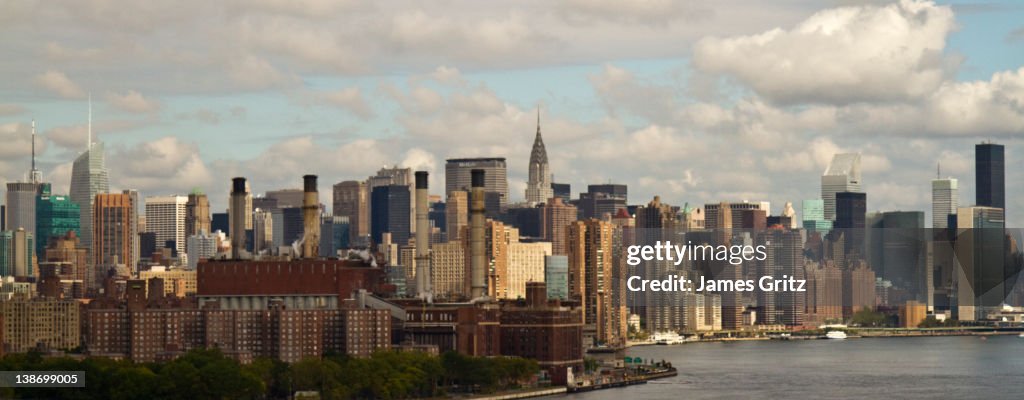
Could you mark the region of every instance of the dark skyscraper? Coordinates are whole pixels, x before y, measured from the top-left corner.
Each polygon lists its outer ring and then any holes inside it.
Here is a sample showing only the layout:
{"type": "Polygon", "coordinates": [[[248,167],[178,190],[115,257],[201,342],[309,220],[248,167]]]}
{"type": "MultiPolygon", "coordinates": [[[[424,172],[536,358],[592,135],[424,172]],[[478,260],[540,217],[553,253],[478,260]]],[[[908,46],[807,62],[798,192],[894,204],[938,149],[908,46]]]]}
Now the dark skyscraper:
{"type": "Polygon", "coordinates": [[[865,236],[866,216],[866,193],[856,192],[840,192],[835,194],[836,214],[836,218],[834,228],[845,236],[845,250],[847,258],[854,257],[862,258],[865,254],[865,245],[864,240],[865,236]]]}
{"type": "Polygon", "coordinates": [[[552,183],[552,188],[554,197],[562,198],[564,202],[568,203],[571,197],[571,185],[567,183],[552,183]]]}
{"type": "Polygon", "coordinates": [[[992,143],[982,143],[975,146],[976,169],[976,205],[981,206],[1000,208],[1005,209],[1005,175],[1004,146],[992,143]]]}
{"type": "Polygon", "coordinates": [[[410,222],[410,210],[411,194],[407,185],[387,185],[374,188],[371,194],[371,230],[372,240],[376,243],[381,243],[383,234],[390,231],[393,243],[404,245],[408,243],[411,229],[410,222]]]}

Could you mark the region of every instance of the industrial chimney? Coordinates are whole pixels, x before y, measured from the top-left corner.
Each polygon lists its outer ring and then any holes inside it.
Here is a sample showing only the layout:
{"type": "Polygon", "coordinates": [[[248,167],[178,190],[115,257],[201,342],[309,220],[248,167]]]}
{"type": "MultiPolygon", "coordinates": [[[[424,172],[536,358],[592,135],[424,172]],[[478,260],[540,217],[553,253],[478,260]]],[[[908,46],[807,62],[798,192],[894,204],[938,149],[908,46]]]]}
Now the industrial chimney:
{"type": "Polygon", "coordinates": [[[415,238],[416,246],[416,254],[415,258],[416,266],[416,276],[415,281],[417,293],[417,297],[427,302],[432,302],[432,296],[433,292],[431,278],[431,270],[429,248],[428,193],[428,171],[415,171],[415,202],[416,234],[415,238]]]}
{"type": "Polygon", "coordinates": [[[320,229],[319,206],[317,183],[317,175],[304,175],[304,194],[302,207],[304,232],[302,246],[302,258],[307,259],[313,259],[319,257],[320,229]]]}
{"type": "Polygon", "coordinates": [[[230,196],[231,226],[229,226],[231,241],[231,255],[232,259],[241,259],[246,247],[246,227],[245,223],[246,203],[246,178],[242,177],[237,177],[232,179],[232,190],[230,196]]]}
{"type": "Polygon", "coordinates": [[[484,298],[486,294],[485,273],[485,248],[484,231],[485,215],[484,170],[474,168],[471,172],[470,215],[470,231],[469,235],[471,264],[471,294],[470,298],[474,300],[484,298]]]}

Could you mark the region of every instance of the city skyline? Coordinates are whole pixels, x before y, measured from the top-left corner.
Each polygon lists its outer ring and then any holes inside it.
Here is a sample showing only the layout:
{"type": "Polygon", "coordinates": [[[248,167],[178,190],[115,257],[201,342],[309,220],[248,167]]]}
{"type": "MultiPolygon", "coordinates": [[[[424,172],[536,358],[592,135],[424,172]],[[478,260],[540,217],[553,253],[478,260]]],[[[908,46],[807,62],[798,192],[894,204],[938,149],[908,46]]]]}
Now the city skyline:
{"type": "MultiPolygon", "coordinates": [[[[1007,209],[1024,207],[1022,158],[1015,156],[1024,128],[1024,115],[1011,106],[1020,96],[1024,74],[1019,27],[993,15],[1020,16],[1019,6],[904,2],[892,4],[837,7],[794,5],[752,9],[727,5],[702,15],[702,6],[619,10],[562,3],[530,20],[515,7],[543,8],[539,5],[508,6],[509,14],[473,8],[445,18],[415,8],[389,16],[386,9],[348,10],[385,22],[396,31],[384,38],[405,45],[405,58],[369,54],[365,70],[329,67],[342,53],[301,52],[323,35],[336,38],[325,49],[343,49],[347,30],[331,31],[309,5],[219,10],[229,18],[223,28],[250,38],[240,44],[241,62],[187,68],[187,56],[205,50],[187,47],[174,67],[197,76],[202,84],[183,85],[172,69],[138,64],[164,56],[129,46],[137,60],[107,52],[118,35],[98,28],[98,21],[130,29],[130,43],[140,47],[153,42],[160,32],[191,24],[212,30],[211,23],[197,16],[208,6],[173,12],[174,17],[147,27],[139,22],[159,14],[161,6],[127,5],[139,21],[118,20],[109,9],[94,9],[93,16],[49,33],[17,23],[21,20],[58,21],[64,17],[23,4],[13,8],[6,30],[23,34],[17,43],[0,42],[17,60],[6,73],[18,78],[4,82],[0,132],[12,143],[3,154],[0,176],[8,182],[20,180],[30,170],[29,121],[37,120],[39,167],[56,194],[66,194],[73,161],[86,146],[88,93],[94,97],[93,136],[105,145],[111,192],[138,188],[142,197],[189,194],[196,187],[209,194],[213,211],[224,211],[232,176],[248,176],[256,193],[295,186],[293,177],[307,172],[321,175],[322,203],[331,204],[329,184],[367,177],[386,164],[429,170],[434,194],[440,194],[444,159],[467,157],[506,157],[508,162],[510,202],[523,200],[538,106],[554,182],[571,183],[577,195],[589,184],[612,182],[629,184],[632,204],[643,204],[655,195],[674,205],[748,200],[772,202],[774,215],[784,203],[818,198],[820,176],[834,153],[861,152],[863,159],[863,190],[869,193],[868,210],[921,210],[930,215],[935,163],[942,164],[942,176],[960,180],[959,204],[971,205],[974,198],[974,145],[988,139],[1007,146],[1007,209]],[[763,76],[738,63],[732,50],[750,53],[747,64],[771,67],[771,58],[790,59],[795,49],[809,46],[821,54],[794,67],[806,72],[811,66],[847,74],[851,83],[805,73],[803,81],[781,80],[785,87],[773,86],[771,78],[794,77],[766,68],[763,76]],[[569,39],[571,33],[594,31],[597,27],[626,29],[622,41],[651,43],[628,50],[614,41],[597,55],[570,49],[599,48],[569,39]],[[473,26],[523,34],[460,49],[450,43],[437,50],[442,57],[422,57],[433,45],[470,40],[473,26]],[[548,47],[488,61],[477,54],[511,53],[547,34],[570,50],[553,57],[548,47]],[[277,72],[284,81],[235,81],[208,86],[212,78],[259,70],[277,72]],[[281,29],[302,22],[310,22],[276,47],[258,29],[281,29]],[[899,34],[887,41],[906,47],[900,51],[873,38],[873,30],[887,26],[899,34]],[[412,24],[437,28],[417,41],[397,28],[412,24]],[[857,52],[853,60],[820,46],[836,38],[846,39],[839,50],[857,52]],[[887,53],[890,61],[866,66],[860,59],[887,53]],[[553,20],[573,20],[557,30],[542,24],[553,20]],[[979,109],[966,109],[965,96],[975,96],[979,109]],[[163,83],[137,76],[141,71],[167,80],[163,83]],[[722,24],[694,23],[697,14],[722,24]],[[550,60],[525,60],[547,50],[550,60]],[[729,154],[731,163],[705,154],[729,154]]],[[[57,5],[70,15],[82,15],[84,5],[57,5]]],[[[403,52],[373,41],[352,46],[379,46],[380,52],[403,52]]],[[[1020,226],[1024,214],[1010,212],[1008,226],[1020,226]]]]}

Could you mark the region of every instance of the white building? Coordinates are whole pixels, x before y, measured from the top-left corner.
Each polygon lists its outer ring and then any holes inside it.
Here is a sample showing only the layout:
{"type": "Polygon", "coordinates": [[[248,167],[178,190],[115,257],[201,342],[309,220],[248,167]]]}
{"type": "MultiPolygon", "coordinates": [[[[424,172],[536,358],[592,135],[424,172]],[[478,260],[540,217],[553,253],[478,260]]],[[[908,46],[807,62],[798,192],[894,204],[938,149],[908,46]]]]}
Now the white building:
{"type": "Polygon", "coordinates": [[[824,214],[826,220],[835,220],[836,208],[836,193],[845,192],[861,192],[861,157],[859,153],[841,153],[835,155],[825,172],[821,178],[821,191],[824,204],[824,214]]]}
{"type": "Polygon", "coordinates": [[[943,229],[948,227],[948,216],[957,213],[958,203],[958,183],[957,179],[951,178],[932,180],[932,227],[935,228],[943,229]]]}
{"type": "Polygon", "coordinates": [[[146,230],[155,234],[158,248],[164,248],[166,241],[175,241],[175,249],[179,254],[183,254],[186,246],[185,223],[187,196],[162,196],[160,197],[147,197],[145,203],[146,230]]]}
{"type": "Polygon", "coordinates": [[[218,237],[204,231],[192,236],[187,239],[187,245],[190,252],[187,257],[189,270],[195,270],[200,259],[209,259],[217,255],[218,249],[218,244],[220,241],[218,237]]]}

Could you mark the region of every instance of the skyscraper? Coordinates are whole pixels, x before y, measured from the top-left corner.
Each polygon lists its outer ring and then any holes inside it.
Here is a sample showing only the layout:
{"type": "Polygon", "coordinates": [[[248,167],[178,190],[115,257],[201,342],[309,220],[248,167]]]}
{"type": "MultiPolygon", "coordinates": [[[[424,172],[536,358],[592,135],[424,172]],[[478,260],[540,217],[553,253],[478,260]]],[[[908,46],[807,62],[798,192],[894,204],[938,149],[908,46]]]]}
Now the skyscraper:
{"type": "Polygon", "coordinates": [[[471,187],[471,169],[481,169],[485,171],[485,177],[484,188],[486,193],[493,193],[494,195],[488,196],[486,208],[489,215],[494,211],[503,211],[507,206],[509,197],[508,192],[506,158],[461,158],[447,160],[445,169],[446,197],[456,190],[469,191],[471,187]],[[492,210],[496,207],[500,210],[492,210]]]}
{"type": "Polygon", "coordinates": [[[539,203],[546,202],[554,196],[552,185],[552,176],[545,147],[542,139],[540,125],[540,115],[538,110],[538,116],[536,136],[531,152],[528,171],[528,180],[525,195],[527,203],[539,203]]]}
{"type": "Polygon", "coordinates": [[[614,216],[619,208],[625,208],[628,200],[628,192],[627,185],[621,184],[610,184],[604,184],[588,185],[588,192],[580,194],[580,197],[577,203],[579,208],[579,215],[581,219],[595,218],[600,219],[604,218],[605,214],[614,216]]]}
{"type": "Polygon", "coordinates": [[[1004,146],[992,143],[982,143],[975,146],[976,171],[976,206],[1000,208],[1005,209],[1005,175],[1004,146]]]}
{"type": "Polygon", "coordinates": [[[611,223],[595,219],[571,222],[567,230],[569,294],[573,298],[579,298],[582,302],[584,313],[584,324],[596,326],[596,338],[599,343],[618,343],[621,339],[618,330],[613,322],[613,282],[616,278],[613,274],[612,248],[614,227],[611,223]]]}
{"type": "Polygon", "coordinates": [[[94,201],[97,194],[109,192],[109,183],[108,172],[105,166],[104,155],[104,148],[102,143],[93,143],[91,126],[92,116],[90,100],[88,127],[88,136],[86,149],[73,163],[69,194],[72,201],[79,205],[81,211],[80,216],[81,242],[84,247],[95,249],[92,244],[93,234],[92,224],[93,220],[92,215],[94,201]]]}
{"type": "Polygon", "coordinates": [[[170,241],[174,241],[175,245],[174,249],[180,254],[185,252],[186,243],[185,224],[186,206],[189,198],[185,196],[164,196],[160,197],[150,197],[146,198],[145,206],[146,226],[147,231],[155,233],[158,248],[163,248],[170,241]]]}
{"type": "Polygon", "coordinates": [[[36,262],[33,255],[35,247],[33,235],[22,228],[14,229],[16,230],[0,232],[0,276],[30,277],[36,274],[35,266],[36,262]]]}
{"type": "Polygon", "coordinates": [[[212,233],[211,226],[211,218],[209,201],[207,196],[200,192],[196,191],[188,195],[186,206],[185,219],[185,233],[186,237],[197,235],[203,232],[212,233]]]}
{"type": "Polygon", "coordinates": [[[938,229],[944,229],[948,227],[949,215],[956,214],[958,206],[958,181],[954,178],[948,178],[944,179],[936,179],[932,180],[932,227],[938,229]]]}
{"type": "Polygon", "coordinates": [[[825,219],[824,214],[824,201],[821,199],[811,199],[802,201],[802,211],[801,215],[803,228],[809,233],[816,232],[825,235],[830,231],[833,225],[833,221],[825,219]]]}
{"type": "Polygon", "coordinates": [[[373,188],[371,195],[371,233],[373,242],[380,244],[385,232],[391,232],[392,242],[401,245],[408,244],[411,232],[409,211],[410,213],[411,194],[407,185],[386,185],[373,188]]]}
{"type": "Polygon", "coordinates": [[[35,236],[36,234],[36,208],[37,196],[39,192],[39,184],[28,182],[7,182],[6,211],[6,224],[10,231],[14,231],[21,228],[35,236]]]}
{"type": "MultiPolygon", "coordinates": [[[[845,239],[844,243],[845,255],[848,261],[854,258],[865,256],[866,199],[866,194],[857,192],[840,192],[835,194],[836,208],[835,231],[841,233],[845,239]]],[[[846,266],[845,262],[840,264],[846,266]]]]}
{"type": "Polygon", "coordinates": [[[448,241],[454,242],[463,238],[463,228],[468,226],[469,220],[469,201],[468,192],[463,190],[459,190],[448,193],[446,207],[446,229],[448,241]]]}
{"type": "Polygon", "coordinates": [[[568,252],[565,232],[570,224],[577,219],[577,210],[574,206],[564,203],[561,198],[552,198],[554,199],[544,204],[540,209],[540,232],[542,237],[546,241],[552,242],[553,255],[567,255],[568,252]]]}
{"type": "MultiPolygon", "coordinates": [[[[366,183],[368,193],[372,193],[373,189],[377,187],[389,185],[396,185],[407,186],[409,193],[414,193],[414,186],[413,172],[411,168],[404,168],[397,166],[391,167],[384,167],[377,171],[376,175],[368,177],[366,183]]],[[[410,201],[409,218],[410,216],[409,226],[410,232],[415,232],[415,206],[414,202],[410,201]]],[[[369,206],[370,210],[372,214],[372,202],[369,206]]]]}
{"type": "MultiPolygon", "coordinates": [[[[99,265],[117,262],[126,264],[133,268],[138,257],[137,251],[138,230],[136,204],[138,200],[137,193],[130,191],[124,191],[123,193],[115,194],[102,193],[97,195],[93,207],[91,226],[95,240],[93,251],[93,265],[99,265]]],[[[89,281],[94,285],[99,284],[89,277],[89,281]]]]}
{"type": "Polygon", "coordinates": [[[963,321],[969,321],[984,317],[986,312],[997,307],[1004,301],[1007,292],[1006,279],[1015,273],[1012,269],[1007,270],[1006,254],[1005,217],[1004,210],[996,207],[980,206],[958,208],[956,220],[958,233],[955,244],[956,256],[960,265],[955,269],[954,280],[956,287],[956,307],[952,309],[956,319],[963,321]]]}
{"type": "Polygon", "coordinates": [[[333,198],[332,211],[334,216],[343,217],[347,217],[350,225],[350,232],[349,237],[353,239],[360,237],[369,236],[369,194],[366,183],[358,181],[344,181],[338,183],[333,186],[333,198]]]}
{"type": "Polygon", "coordinates": [[[51,239],[63,237],[70,231],[80,234],[80,208],[69,197],[51,194],[51,185],[47,183],[40,185],[40,192],[36,204],[36,257],[42,257],[43,253],[51,239]]]}
{"type": "Polygon", "coordinates": [[[861,156],[857,153],[841,153],[835,155],[825,172],[821,178],[821,197],[824,203],[824,218],[827,220],[835,220],[836,216],[836,193],[843,192],[861,192],[861,156]]]}

